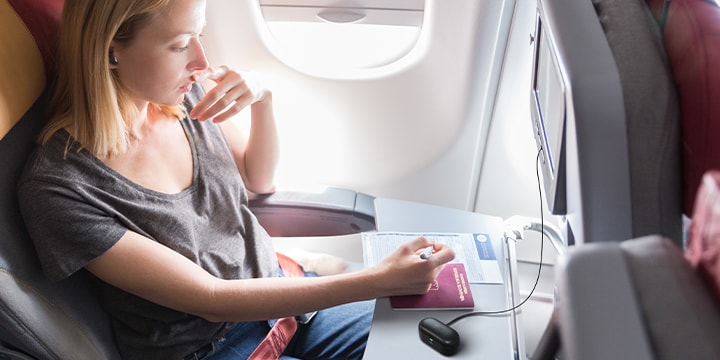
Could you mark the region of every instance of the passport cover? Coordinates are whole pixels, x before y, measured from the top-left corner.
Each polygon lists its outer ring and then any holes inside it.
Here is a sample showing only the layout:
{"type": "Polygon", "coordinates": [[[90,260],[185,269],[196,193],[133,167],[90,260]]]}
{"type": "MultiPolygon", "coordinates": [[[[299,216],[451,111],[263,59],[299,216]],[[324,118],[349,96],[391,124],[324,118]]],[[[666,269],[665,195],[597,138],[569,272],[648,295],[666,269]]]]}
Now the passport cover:
{"type": "Polygon", "coordinates": [[[390,301],[391,307],[395,310],[470,310],[474,309],[474,302],[464,265],[460,263],[450,263],[445,266],[431,286],[428,292],[423,295],[391,296],[390,301]]]}

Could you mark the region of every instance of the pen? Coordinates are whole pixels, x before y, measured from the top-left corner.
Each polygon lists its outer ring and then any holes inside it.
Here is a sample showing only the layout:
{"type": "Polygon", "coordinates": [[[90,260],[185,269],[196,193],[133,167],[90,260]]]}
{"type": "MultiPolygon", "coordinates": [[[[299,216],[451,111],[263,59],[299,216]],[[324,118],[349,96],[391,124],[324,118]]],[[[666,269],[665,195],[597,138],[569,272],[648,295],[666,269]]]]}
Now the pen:
{"type": "Polygon", "coordinates": [[[430,258],[431,254],[432,255],[434,248],[434,246],[432,245],[422,249],[419,255],[420,258],[425,260],[426,259],[430,258]]]}

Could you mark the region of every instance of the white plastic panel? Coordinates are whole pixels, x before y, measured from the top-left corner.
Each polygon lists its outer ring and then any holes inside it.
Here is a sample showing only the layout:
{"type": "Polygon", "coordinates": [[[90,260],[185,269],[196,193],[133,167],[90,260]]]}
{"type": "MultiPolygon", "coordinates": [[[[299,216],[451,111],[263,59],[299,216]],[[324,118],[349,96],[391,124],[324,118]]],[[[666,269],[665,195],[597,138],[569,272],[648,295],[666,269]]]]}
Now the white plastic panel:
{"type": "Polygon", "coordinates": [[[261,11],[266,21],[320,21],[340,23],[351,23],[420,26],[422,22],[424,6],[424,1],[415,1],[404,6],[387,6],[394,5],[390,0],[377,5],[386,5],[384,6],[375,6],[363,3],[364,7],[352,6],[340,6],[329,1],[303,1],[303,5],[299,6],[297,1],[261,1],[261,11]]]}
{"type": "MultiPolygon", "coordinates": [[[[536,1],[519,1],[514,14],[513,25],[503,66],[492,121],[478,189],[475,211],[493,214],[505,218],[515,215],[523,215],[535,218],[540,218],[540,200],[539,187],[536,169],[537,148],[533,136],[530,118],[529,94],[531,86],[532,60],[533,44],[530,39],[534,32],[537,5],[536,1]]],[[[546,202],[543,206],[544,221],[556,224],[558,220],[548,212],[546,202]]]]}
{"type": "Polygon", "coordinates": [[[424,4],[423,25],[416,45],[406,56],[387,65],[331,74],[306,73],[283,60],[263,19],[259,3],[254,1],[212,0],[208,4],[205,44],[211,63],[258,71],[273,90],[282,148],[278,177],[280,186],[289,183],[321,183],[348,187],[378,196],[398,198],[472,210],[500,68],[515,4],[512,0],[427,0],[424,4]]]}
{"type": "Polygon", "coordinates": [[[395,9],[422,10],[424,6],[425,0],[258,0],[262,6],[309,6],[320,7],[351,8],[376,9],[395,9]]]}

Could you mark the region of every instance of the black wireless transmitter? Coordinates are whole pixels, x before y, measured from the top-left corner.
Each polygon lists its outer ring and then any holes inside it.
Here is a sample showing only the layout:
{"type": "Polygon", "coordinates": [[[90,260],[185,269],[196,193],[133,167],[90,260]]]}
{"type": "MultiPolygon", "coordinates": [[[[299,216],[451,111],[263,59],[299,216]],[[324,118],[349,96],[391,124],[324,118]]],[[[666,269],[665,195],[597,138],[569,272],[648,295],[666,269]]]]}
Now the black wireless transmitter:
{"type": "Polygon", "coordinates": [[[420,321],[418,326],[419,330],[419,334],[421,341],[440,353],[449,356],[454,355],[458,351],[460,343],[460,338],[458,333],[454,329],[442,322],[432,317],[427,317],[420,321]]]}

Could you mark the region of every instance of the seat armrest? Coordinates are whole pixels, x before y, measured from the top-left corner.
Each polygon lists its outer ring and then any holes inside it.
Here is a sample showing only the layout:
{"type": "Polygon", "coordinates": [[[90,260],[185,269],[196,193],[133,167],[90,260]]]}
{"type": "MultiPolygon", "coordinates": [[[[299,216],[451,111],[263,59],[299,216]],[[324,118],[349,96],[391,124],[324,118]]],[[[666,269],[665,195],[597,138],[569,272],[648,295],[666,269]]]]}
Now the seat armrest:
{"type": "Polygon", "coordinates": [[[346,235],[366,231],[375,231],[375,220],[374,197],[366,194],[347,189],[333,187],[329,187],[320,192],[278,191],[271,194],[257,195],[252,195],[250,199],[250,208],[270,235],[276,237],[325,236],[346,235]]]}

